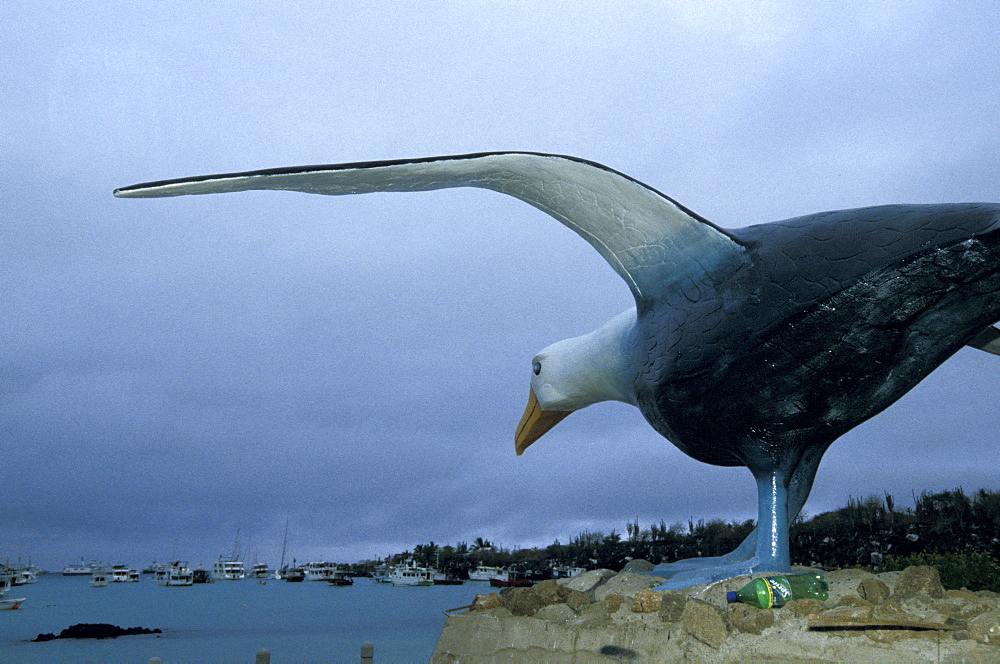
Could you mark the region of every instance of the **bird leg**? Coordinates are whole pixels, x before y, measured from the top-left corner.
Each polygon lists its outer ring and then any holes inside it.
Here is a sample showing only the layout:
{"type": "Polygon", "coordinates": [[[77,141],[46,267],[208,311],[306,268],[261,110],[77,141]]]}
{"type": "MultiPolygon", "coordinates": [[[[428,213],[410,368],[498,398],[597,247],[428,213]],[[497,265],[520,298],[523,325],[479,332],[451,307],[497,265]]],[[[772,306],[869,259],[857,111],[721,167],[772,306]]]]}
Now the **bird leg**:
{"type": "Polygon", "coordinates": [[[669,579],[657,589],[675,589],[758,571],[789,570],[788,535],[791,522],[799,514],[809,495],[818,466],[827,446],[815,445],[806,448],[787,481],[783,479],[788,473],[764,469],[754,474],[758,488],[758,527],[733,551],[723,556],[687,559],[658,565],[647,574],[669,579]],[[758,540],[760,533],[764,534],[759,545],[758,540]],[[782,519],[784,523],[779,525],[777,519],[782,519]]]}

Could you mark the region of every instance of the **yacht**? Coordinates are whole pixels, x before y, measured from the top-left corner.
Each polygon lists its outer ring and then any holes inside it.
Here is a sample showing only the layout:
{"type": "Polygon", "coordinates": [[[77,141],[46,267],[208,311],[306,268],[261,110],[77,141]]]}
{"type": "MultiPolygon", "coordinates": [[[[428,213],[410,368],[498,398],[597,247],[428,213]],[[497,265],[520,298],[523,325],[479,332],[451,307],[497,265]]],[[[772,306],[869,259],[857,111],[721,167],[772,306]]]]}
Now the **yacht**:
{"type": "Polygon", "coordinates": [[[124,565],[114,565],[111,570],[111,578],[112,582],[119,583],[138,582],[140,578],[139,570],[130,568],[124,565]]]}
{"type": "Polygon", "coordinates": [[[336,570],[324,580],[330,585],[337,586],[344,586],[353,585],[353,579],[347,571],[340,570],[336,570]]]}
{"type": "Polygon", "coordinates": [[[305,565],[305,580],[310,581],[324,581],[333,576],[339,570],[336,564],[325,562],[312,562],[305,565]]]}
{"type": "Polygon", "coordinates": [[[373,580],[377,582],[388,583],[388,576],[390,569],[390,565],[382,564],[384,565],[379,565],[374,568],[371,574],[373,580]]]}
{"type": "Polygon", "coordinates": [[[63,568],[62,575],[67,576],[88,576],[92,574],[94,570],[94,567],[99,565],[99,563],[92,562],[90,565],[84,565],[82,558],[80,564],[70,564],[63,568]]]}
{"type": "Polygon", "coordinates": [[[112,578],[112,573],[106,568],[101,567],[93,569],[90,580],[90,587],[104,587],[108,586],[112,578]]]}
{"type": "Polygon", "coordinates": [[[156,580],[159,585],[168,586],[189,586],[193,585],[193,573],[185,561],[176,561],[175,563],[158,569],[156,573],[156,580]]]}
{"type": "Polygon", "coordinates": [[[500,567],[486,566],[479,565],[474,571],[469,573],[469,579],[473,581],[490,581],[490,579],[501,574],[502,570],[500,567]]]}
{"type": "Polygon", "coordinates": [[[246,575],[243,562],[239,560],[237,556],[222,556],[215,562],[212,575],[214,580],[241,580],[246,578],[246,575]]]}
{"type": "Polygon", "coordinates": [[[266,563],[260,563],[258,564],[254,564],[251,568],[250,577],[256,579],[266,579],[270,578],[271,574],[266,563]]]}
{"type": "Polygon", "coordinates": [[[395,586],[429,586],[433,585],[433,570],[425,567],[416,566],[411,560],[409,563],[392,567],[387,577],[388,582],[395,586]]]}

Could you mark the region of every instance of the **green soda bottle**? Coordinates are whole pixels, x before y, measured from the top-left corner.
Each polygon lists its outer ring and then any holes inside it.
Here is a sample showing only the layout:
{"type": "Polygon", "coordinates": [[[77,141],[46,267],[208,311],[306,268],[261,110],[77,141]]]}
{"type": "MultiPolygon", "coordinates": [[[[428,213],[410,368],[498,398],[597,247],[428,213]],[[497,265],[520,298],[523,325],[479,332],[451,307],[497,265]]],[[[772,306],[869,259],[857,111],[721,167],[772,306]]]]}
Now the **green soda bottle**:
{"type": "Polygon", "coordinates": [[[761,608],[778,608],[795,599],[810,598],[824,600],[828,599],[828,585],[823,576],[817,573],[763,577],[754,580],[739,590],[727,592],[727,601],[731,603],[738,601],[761,608]]]}

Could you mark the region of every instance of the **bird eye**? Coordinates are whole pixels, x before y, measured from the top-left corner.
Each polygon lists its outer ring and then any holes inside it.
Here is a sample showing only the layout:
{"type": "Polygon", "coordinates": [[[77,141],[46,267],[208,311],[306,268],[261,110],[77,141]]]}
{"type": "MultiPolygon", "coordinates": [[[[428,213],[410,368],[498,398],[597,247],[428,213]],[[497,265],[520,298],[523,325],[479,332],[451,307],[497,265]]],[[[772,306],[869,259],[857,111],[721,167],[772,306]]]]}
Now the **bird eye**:
{"type": "Polygon", "coordinates": [[[533,364],[533,371],[535,375],[539,375],[541,371],[541,363],[537,361],[536,360],[533,364]]]}

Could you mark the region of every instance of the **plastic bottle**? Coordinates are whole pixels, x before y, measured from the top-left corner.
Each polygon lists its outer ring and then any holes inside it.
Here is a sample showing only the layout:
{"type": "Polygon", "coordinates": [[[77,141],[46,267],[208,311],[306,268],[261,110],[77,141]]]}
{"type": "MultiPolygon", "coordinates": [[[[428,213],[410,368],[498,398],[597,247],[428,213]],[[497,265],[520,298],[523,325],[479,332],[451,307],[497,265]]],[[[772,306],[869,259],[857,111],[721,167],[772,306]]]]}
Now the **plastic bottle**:
{"type": "Polygon", "coordinates": [[[761,608],[778,608],[795,599],[810,598],[824,600],[828,599],[828,585],[823,576],[817,573],[763,577],[754,580],[739,590],[727,592],[727,601],[731,603],[738,601],[761,608]]]}

